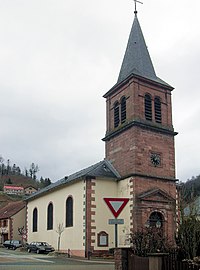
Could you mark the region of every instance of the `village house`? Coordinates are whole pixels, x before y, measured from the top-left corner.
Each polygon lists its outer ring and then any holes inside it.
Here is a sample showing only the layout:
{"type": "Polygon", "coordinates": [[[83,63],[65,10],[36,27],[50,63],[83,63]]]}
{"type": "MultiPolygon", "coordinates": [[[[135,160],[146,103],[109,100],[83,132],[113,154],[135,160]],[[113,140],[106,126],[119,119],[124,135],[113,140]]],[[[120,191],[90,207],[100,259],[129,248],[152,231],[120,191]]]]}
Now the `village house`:
{"type": "Polygon", "coordinates": [[[138,19],[136,10],[134,19],[124,57],[117,82],[104,96],[106,100],[106,133],[103,139],[105,143],[105,159],[91,166],[64,178],[31,195],[26,199],[27,205],[27,241],[47,241],[57,249],[58,237],[58,227],[62,226],[63,230],[61,237],[60,249],[65,252],[69,252],[73,255],[82,256],[87,256],[92,253],[98,255],[108,252],[110,248],[117,246],[125,247],[130,245],[129,239],[130,233],[136,232],[142,228],[159,226],[166,238],[173,242],[176,229],[176,187],[175,164],[174,135],[178,134],[174,131],[172,120],[172,109],[171,98],[173,87],[158,77],[155,72],[138,19]],[[110,202],[111,210],[106,202],[110,202]],[[118,229],[116,238],[116,228],[118,229]],[[123,205],[126,200],[127,204],[123,205]]]}
{"type": "Polygon", "coordinates": [[[29,195],[34,193],[38,190],[33,186],[25,186],[24,189],[24,193],[25,195],[29,195]]]}
{"type": "Polygon", "coordinates": [[[4,185],[3,192],[10,195],[20,195],[18,196],[25,195],[29,195],[36,192],[38,190],[35,187],[31,186],[22,186],[8,185],[4,185]]]}
{"type": "Polygon", "coordinates": [[[4,193],[12,195],[23,195],[24,193],[24,187],[20,186],[8,185],[4,185],[3,192],[4,190],[4,193]]]}
{"type": "Polygon", "coordinates": [[[21,201],[16,201],[14,202],[9,202],[7,205],[0,209],[0,238],[1,236],[0,242],[1,244],[5,241],[9,239],[20,240],[22,240],[22,236],[19,235],[18,227],[19,228],[21,228],[26,226],[26,217],[25,202],[21,201]]]}

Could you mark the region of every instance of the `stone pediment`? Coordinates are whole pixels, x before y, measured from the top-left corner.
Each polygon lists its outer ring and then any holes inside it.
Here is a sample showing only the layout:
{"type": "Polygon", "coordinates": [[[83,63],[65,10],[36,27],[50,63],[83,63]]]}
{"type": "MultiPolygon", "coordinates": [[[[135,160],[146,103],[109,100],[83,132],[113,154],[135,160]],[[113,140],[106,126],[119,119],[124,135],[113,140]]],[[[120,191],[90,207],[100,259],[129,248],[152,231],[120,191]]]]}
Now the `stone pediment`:
{"type": "Polygon", "coordinates": [[[142,201],[146,201],[159,202],[167,202],[165,203],[173,202],[176,200],[173,198],[168,194],[164,191],[160,189],[151,189],[153,190],[149,190],[143,193],[139,194],[138,198],[142,201]]]}

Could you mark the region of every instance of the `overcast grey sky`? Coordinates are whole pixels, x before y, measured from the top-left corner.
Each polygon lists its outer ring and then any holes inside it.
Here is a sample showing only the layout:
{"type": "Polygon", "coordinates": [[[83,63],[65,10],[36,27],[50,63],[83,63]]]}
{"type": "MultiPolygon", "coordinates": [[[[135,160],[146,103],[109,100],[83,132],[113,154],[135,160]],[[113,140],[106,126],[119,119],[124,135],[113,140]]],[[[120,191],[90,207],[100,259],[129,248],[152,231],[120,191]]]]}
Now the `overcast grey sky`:
{"type": "MultiPolygon", "coordinates": [[[[23,168],[28,167],[33,162],[39,165],[40,169],[38,176],[49,177],[54,181],[104,159],[104,144],[101,140],[105,134],[105,100],[101,97],[116,83],[134,16],[134,4],[133,0],[27,0],[0,0],[0,120],[1,124],[0,135],[0,155],[23,168]]],[[[180,132],[176,139],[176,156],[177,178],[183,181],[200,174],[199,158],[200,148],[199,138],[200,134],[200,92],[199,88],[200,32],[199,28],[200,22],[200,1],[172,0],[163,1],[157,0],[143,0],[144,5],[138,4],[138,16],[142,29],[157,75],[176,88],[173,92],[173,120],[175,131],[180,132]]]]}

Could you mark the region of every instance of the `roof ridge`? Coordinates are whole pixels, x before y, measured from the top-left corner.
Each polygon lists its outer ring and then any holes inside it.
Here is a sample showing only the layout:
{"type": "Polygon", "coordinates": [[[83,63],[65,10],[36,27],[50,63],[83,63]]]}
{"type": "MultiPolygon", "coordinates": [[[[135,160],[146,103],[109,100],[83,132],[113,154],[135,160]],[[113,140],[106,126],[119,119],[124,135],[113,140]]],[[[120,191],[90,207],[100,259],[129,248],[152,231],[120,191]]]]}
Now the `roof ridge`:
{"type": "Polygon", "coordinates": [[[116,178],[120,178],[120,176],[119,174],[113,166],[108,160],[103,160],[81,170],[63,178],[40,190],[37,192],[27,197],[25,200],[28,200],[33,198],[39,196],[47,191],[55,189],[61,186],[71,182],[88,176],[95,177],[99,177],[116,178]],[[107,170],[102,166],[106,165],[107,166],[109,170],[107,170]]]}

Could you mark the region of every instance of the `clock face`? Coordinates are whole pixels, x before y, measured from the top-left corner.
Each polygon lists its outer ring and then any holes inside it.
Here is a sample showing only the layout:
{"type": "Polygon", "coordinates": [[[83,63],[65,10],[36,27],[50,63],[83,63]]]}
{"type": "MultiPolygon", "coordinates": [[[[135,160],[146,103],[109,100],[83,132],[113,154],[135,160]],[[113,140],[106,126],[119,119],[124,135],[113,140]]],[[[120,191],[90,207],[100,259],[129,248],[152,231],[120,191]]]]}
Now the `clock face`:
{"type": "Polygon", "coordinates": [[[152,153],[151,152],[150,160],[151,158],[151,163],[156,167],[160,165],[161,163],[161,158],[160,154],[152,153]]]}

